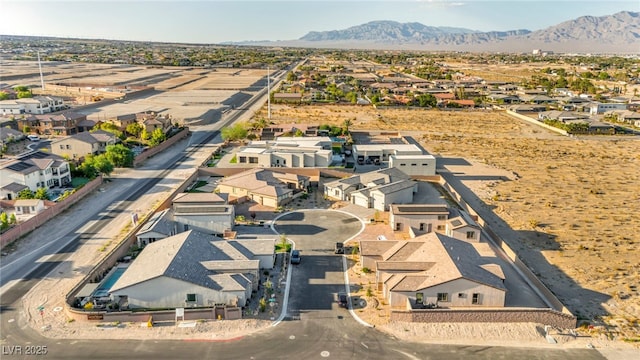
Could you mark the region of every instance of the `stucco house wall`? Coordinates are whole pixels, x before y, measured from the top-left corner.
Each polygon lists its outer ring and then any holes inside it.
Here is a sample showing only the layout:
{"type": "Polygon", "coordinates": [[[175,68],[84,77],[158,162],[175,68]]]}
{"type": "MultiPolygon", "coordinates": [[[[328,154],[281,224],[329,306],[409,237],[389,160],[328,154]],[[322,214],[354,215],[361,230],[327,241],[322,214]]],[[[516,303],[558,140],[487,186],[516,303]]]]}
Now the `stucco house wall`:
{"type": "Polygon", "coordinates": [[[234,304],[237,297],[239,306],[244,306],[247,300],[250,295],[251,287],[241,291],[225,291],[223,292],[210,289],[187,282],[167,277],[162,276],[125,288],[110,293],[115,297],[124,295],[128,296],[129,307],[136,308],[168,308],[198,306],[206,306],[218,303],[230,304],[234,304]],[[190,303],[186,302],[187,294],[196,294],[196,302],[190,303]]]}
{"type": "Polygon", "coordinates": [[[391,307],[405,307],[407,298],[415,305],[416,293],[423,293],[423,303],[436,303],[440,306],[445,307],[504,307],[506,291],[463,278],[461,278],[414,292],[398,292],[390,291],[385,288],[385,293],[389,298],[391,307]],[[444,293],[448,294],[448,301],[438,301],[438,293],[444,293]],[[479,294],[479,304],[473,304],[473,293],[479,294]]]}

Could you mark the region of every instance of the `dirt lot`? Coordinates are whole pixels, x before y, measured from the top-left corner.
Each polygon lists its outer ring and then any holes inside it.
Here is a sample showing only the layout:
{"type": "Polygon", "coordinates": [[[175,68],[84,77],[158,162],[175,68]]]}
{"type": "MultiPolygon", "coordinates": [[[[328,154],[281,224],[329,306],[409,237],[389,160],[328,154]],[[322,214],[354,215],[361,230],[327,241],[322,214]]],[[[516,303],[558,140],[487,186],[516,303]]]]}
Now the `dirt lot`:
{"type": "MultiPolygon", "coordinates": [[[[507,226],[494,228],[510,244],[542,280],[579,319],[605,326],[610,335],[620,338],[639,339],[640,298],[637,286],[640,279],[640,252],[637,246],[637,235],[640,231],[640,160],[638,139],[600,136],[573,138],[561,136],[501,113],[491,112],[456,112],[374,109],[367,107],[339,106],[299,106],[274,105],[272,109],[272,121],[276,123],[325,123],[339,125],[346,119],[353,121],[350,130],[365,129],[397,130],[409,133],[419,140],[429,152],[448,157],[460,157],[512,172],[517,180],[509,181],[482,181],[467,185],[507,226]]],[[[256,118],[267,116],[263,110],[256,118]]]]}

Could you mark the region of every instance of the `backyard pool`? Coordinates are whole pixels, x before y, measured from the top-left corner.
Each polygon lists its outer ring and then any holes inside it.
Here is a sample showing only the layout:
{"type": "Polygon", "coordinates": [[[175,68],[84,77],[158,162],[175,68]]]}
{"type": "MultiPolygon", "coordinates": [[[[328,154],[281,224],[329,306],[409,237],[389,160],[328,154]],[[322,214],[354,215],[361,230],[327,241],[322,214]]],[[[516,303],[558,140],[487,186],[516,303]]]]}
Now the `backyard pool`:
{"type": "Polygon", "coordinates": [[[96,289],[92,297],[104,297],[109,296],[109,291],[126,270],[126,267],[118,267],[111,272],[100,284],[96,289]]]}

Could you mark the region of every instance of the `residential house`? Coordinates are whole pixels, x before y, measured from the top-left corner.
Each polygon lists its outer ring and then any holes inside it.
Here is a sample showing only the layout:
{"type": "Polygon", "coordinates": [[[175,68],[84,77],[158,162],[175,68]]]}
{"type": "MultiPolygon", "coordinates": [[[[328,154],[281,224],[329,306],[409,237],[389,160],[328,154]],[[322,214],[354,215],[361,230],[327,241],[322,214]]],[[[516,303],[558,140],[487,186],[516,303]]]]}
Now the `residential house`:
{"type": "Polygon", "coordinates": [[[311,138],[301,137],[281,137],[274,141],[253,141],[247,146],[240,149],[236,154],[238,164],[240,164],[263,167],[328,167],[333,162],[330,138],[315,137],[311,138]]]}
{"type": "Polygon", "coordinates": [[[205,306],[220,304],[243,307],[258,288],[261,269],[272,269],[275,257],[274,253],[275,239],[225,240],[190,230],[147,245],[144,249],[109,290],[109,294],[115,301],[128,303],[129,308],[167,308],[205,306]]]}
{"type": "Polygon", "coordinates": [[[136,233],[137,245],[141,248],[156,241],[161,240],[173,235],[179,233],[179,226],[173,221],[170,209],[166,209],[155,213],[148,219],[140,230],[136,233]]]}
{"type": "Polygon", "coordinates": [[[409,176],[431,176],[436,174],[436,158],[432,155],[389,155],[389,167],[393,167],[398,169],[409,176]]]}
{"type": "Polygon", "coordinates": [[[405,204],[401,205],[395,204],[391,206],[389,218],[389,225],[395,231],[408,231],[413,237],[434,231],[438,231],[444,233],[446,228],[446,224],[450,211],[446,204],[405,204]]]}
{"type": "Polygon", "coordinates": [[[408,175],[404,173],[396,168],[388,168],[366,173],[354,175],[350,177],[329,182],[325,184],[324,194],[329,197],[344,201],[348,201],[352,203],[363,207],[376,209],[382,211],[388,210],[391,204],[399,204],[412,202],[414,193],[417,192],[417,183],[409,179],[408,175]]]}
{"type": "Polygon", "coordinates": [[[399,156],[401,155],[420,156],[424,154],[423,150],[418,146],[414,144],[409,144],[402,141],[395,141],[395,143],[375,144],[355,144],[352,148],[354,159],[357,159],[359,163],[375,162],[382,161],[388,161],[391,155],[399,156]]]}
{"type": "Polygon", "coordinates": [[[264,169],[252,169],[230,176],[226,177],[220,180],[215,191],[229,195],[229,201],[238,201],[240,202],[248,200],[253,201],[259,204],[276,208],[289,202],[293,199],[295,195],[304,192],[309,186],[310,177],[289,173],[278,172],[264,169]]]}
{"type": "Polygon", "coordinates": [[[407,309],[471,307],[503,307],[505,303],[506,289],[504,285],[504,273],[494,257],[486,257],[490,249],[487,243],[476,244],[452,238],[442,234],[431,232],[410,241],[360,241],[359,245],[361,260],[361,267],[375,271],[377,289],[381,292],[392,308],[407,309]]]}
{"type": "Polygon", "coordinates": [[[77,160],[84,158],[87,155],[96,155],[106,152],[106,147],[109,145],[114,145],[117,141],[116,136],[112,133],[102,130],[98,130],[93,132],[82,132],[63,138],[51,142],[51,149],[52,153],[59,156],[77,160]]]}
{"type": "Polygon", "coordinates": [[[171,118],[167,116],[161,115],[154,111],[148,111],[144,112],[136,113],[136,119],[149,134],[151,134],[157,129],[161,129],[165,135],[169,133],[172,127],[171,118]]]}
{"type": "Polygon", "coordinates": [[[235,209],[233,205],[227,204],[227,201],[219,195],[214,193],[180,193],[172,200],[173,220],[178,223],[177,227],[183,227],[184,230],[193,229],[206,234],[222,235],[227,230],[232,230],[235,224],[235,209]]]}
{"type": "Polygon", "coordinates": [[[0,146],[3,146],[13,142],[19,141],[24,139],[26,137],[25,136],[22,132],[12,129],[8,127],[0,127],[0,146]]]}
{"type": "Polygon", "coordinates": [[[11,114],[15,115],[24,114],[42,114],[59,111],[65,108],[63,99],[58,97],[44,96],[37,96],[30,98],[24,98],[12,100],[4,100],[0,101],[0,114],[4,115],[11,114]]]}
{"type": "Polygon", "coordinates": [[[0,164],[0,188],[4,196],[11,194],[17,194],[13,191],[21,186],[25,186],[35,192],[38,188],[67,187],[71,182],[70,168],[68,162],[59,156],[38,151],[34,151],[12,160],[0,164]]]}
{"type": "Polygon", "coordinates": [[[18,124],[18,130],[24,131],[25,126],[29,128],[31,132],[44,135],[61,135],[65,136],[72,135],[78,132],[77,124],[86,120],[86,115],[73,112],[66,112],[54,115],[31,115],[24,118],[16,119],[18,124]]]}
{"type": "Polygon", "coordinates": [[[623,103],[607,103],[593,102],[590,107],[590,113],[591,115],[602,114],[608,111],[617,110],[627,110],[627,104],[623,103]]]}

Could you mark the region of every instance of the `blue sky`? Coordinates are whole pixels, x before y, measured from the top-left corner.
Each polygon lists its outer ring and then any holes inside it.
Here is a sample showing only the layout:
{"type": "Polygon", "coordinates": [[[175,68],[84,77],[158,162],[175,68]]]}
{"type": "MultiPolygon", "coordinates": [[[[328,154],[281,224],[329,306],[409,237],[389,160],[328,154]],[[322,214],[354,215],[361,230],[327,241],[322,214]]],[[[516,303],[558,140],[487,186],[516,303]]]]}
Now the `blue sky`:
{"type": "Polygon", "coordinates": [[[338,30],[376,20],[391,20],[401,22],[418,22],[425,25],[460,27],[483,31],[520,29],[537,30],[585,15],[600,16],[613,14],[620,11],[640,11],[640,2],[636,0],[613,1],[605,0],[576,1],[572,0],[542,1],[507,0],[503,1],[473,0],[325,0],[321,1],[303,0],[275,1],[271,0],[199,1],[180,0],[166,1],[112,1],[0,0],[0,35],[24,35],[197,43],[219,43],[229,41],[262,40],[293,40],[301,37],[310,31],[338,30]]]}

